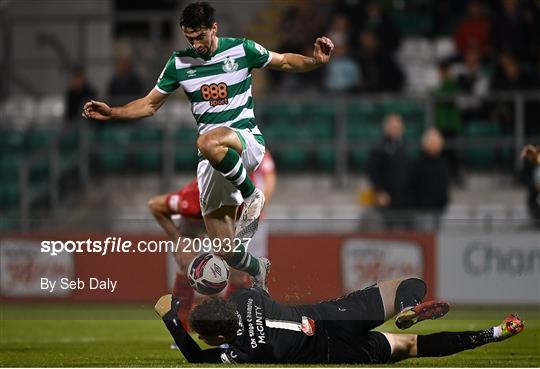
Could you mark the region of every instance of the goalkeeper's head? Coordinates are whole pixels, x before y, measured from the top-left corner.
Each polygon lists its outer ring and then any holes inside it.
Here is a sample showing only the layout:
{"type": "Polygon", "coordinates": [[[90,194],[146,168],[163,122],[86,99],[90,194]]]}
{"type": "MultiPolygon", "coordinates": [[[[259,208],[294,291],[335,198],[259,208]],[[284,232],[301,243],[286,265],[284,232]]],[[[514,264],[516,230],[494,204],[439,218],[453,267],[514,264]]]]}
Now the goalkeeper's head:
{"type": "Polygon", "coordinates": [[[220,298],[213,298],[204,301],[199,305],[194,308],[189,317],[189,323],[192,329],[198,334],[200,339],[212,346],[218,346],[225,343],[230,343],[235,340],[239,326],[239,318],[235,304],[220,298]]]}

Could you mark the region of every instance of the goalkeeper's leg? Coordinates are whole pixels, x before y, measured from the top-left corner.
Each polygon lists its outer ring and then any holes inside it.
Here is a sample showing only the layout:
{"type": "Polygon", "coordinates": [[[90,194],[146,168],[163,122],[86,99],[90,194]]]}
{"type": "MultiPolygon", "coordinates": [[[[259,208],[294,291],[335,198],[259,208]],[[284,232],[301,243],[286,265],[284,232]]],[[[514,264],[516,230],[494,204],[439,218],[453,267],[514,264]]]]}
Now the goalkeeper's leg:
{"type": "Polygon", "coordinates": [[[406,329],[419,322],[428,319],[436,319],[445,315],[449,309],[448,303],[444,301],[423,301],[427,291],[427,287],[424,281],[418,278],[401,278],[377,283],[383,303],[385,321],[396,315],[396,325],[401,329],[406,329]]]}
{"type": "Polygon", "coordinates": [[[395,362],[409,358],[420,357],[439,357],[451,355],[460,352],[482,346],[489,343],[498,342],[514,336],[524,330],[524,322],[516,315],[510,314],[501,324],[485,330],[475,331],[453,332],[442,332],[425,335],[403,334],[395,334],[383,333],[389,342],[391,349],[391,361],[395,362]]]}

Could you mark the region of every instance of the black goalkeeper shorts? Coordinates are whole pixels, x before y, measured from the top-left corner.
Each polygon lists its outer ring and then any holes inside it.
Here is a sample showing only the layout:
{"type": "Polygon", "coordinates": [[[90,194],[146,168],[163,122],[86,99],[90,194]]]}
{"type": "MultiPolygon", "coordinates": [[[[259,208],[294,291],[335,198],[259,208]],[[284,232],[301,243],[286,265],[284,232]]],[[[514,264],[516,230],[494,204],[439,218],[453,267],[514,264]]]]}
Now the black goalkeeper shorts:
{"type": "Polygon", "coordinates": [[[391,349],[389,342],[383,334],[371,330],[384,323],[384,308],[379,289],[375,285],[334,300],[325,301],[315,305],[322,319],[329,338],[329,363],[369,364],[382,364],[390,361],[391,349]]]}

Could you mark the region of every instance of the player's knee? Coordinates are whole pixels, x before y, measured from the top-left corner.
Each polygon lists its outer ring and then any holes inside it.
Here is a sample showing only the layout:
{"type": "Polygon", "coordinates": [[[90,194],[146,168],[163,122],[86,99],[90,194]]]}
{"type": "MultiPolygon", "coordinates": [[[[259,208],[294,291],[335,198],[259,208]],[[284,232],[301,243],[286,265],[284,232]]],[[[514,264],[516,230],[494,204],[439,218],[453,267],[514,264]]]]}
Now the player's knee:
{"type": "Polygon", "coordinates": [[[411,334],[393,334],[383,333],[387,339],[391,348],[391,362],[395,362],[416,356],[416,349],[417,335],[411,334]]]}
{"type": "Polygon", "coordinates": [[[215,151],[219,145],[219,141],[213,136],[215,135],[208,134],[204,134],[200,136],[199,136],[197,140],[197,147],[206,158],[212,157],[212,155],[215,151]]]}

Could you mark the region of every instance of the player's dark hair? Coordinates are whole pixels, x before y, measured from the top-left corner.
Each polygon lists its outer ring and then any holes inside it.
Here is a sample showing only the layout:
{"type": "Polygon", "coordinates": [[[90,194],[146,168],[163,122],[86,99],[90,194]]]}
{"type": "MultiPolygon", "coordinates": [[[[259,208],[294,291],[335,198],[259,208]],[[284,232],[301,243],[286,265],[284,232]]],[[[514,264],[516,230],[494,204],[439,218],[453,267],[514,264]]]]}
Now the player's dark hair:
{"type": "Polygon", "coordinates": [[[238,328],[238,319],[235,304],[220,298],[213,298],[204,301],[199,305],[194,308],[189,317],[189,323],[192,329],[200,335],[204,337],[216,337],[222,334],[228,342],[236,337],[238,328]]]}
{"type": "Polygon", "coordinates": [[[180,26],[190,28],[194,30],[197,30],[201,28],[211,28],[215,21],[215,9],[207,2],[201,1],[197,2],[191,3],[184,8],[180,21],[180,26]]]}

